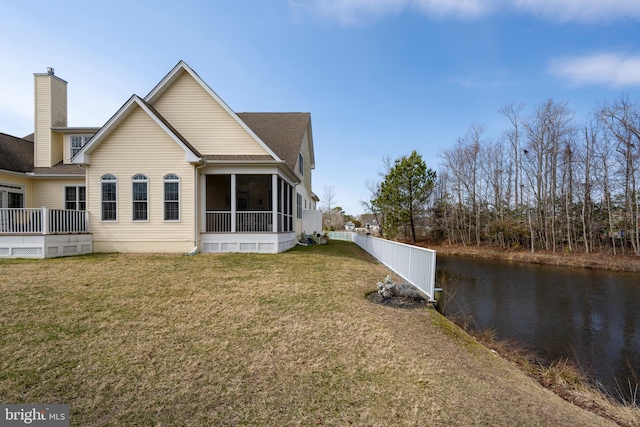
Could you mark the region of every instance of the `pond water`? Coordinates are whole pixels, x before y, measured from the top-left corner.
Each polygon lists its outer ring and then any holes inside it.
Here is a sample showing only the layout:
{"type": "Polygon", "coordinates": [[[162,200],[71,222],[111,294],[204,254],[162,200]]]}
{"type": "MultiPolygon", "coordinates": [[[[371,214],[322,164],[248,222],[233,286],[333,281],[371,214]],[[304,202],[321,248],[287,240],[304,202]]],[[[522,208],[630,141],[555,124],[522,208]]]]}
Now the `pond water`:
{"type": "MultiPolygon", "coordinates": [[[[547,360],[569,359],[577,365],[595,382],[600,382],[614,398],[630,400],[629,383],[634,387],[640,383],[640,273],[620,273],[597,270],[537,265],[475,258],[438,255],[436,286],[443,288],[443,295],[440,307],[447,317],[465,319],[472,327],[483,330],[491,328],[499,338],[513,339],[547,360]]],[[[640,404],[640,395],[635,399],[640,404]]]]}

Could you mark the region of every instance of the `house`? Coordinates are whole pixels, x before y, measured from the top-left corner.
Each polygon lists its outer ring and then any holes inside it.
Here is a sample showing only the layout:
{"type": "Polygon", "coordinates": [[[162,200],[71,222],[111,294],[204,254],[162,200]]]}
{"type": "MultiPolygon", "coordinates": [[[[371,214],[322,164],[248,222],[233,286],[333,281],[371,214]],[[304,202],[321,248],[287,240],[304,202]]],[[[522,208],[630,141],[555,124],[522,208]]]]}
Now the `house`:
{"type": "Polygon", "coordinates": [[[354,223],[350,221],[346,223],[345,224],[345,230],[350,231],[354,231],[355,229],[356,228],[354,223]]]}
{"type": "Polygon", "coordinates": [[[0,133],[0,257],[45,257],[94,252],[281,252],[293,247],[305,232],[321,231],[321,213],[316,207],[319,200],[312,190],[312,174],[315,164],[310,113],[236,113],[182,60],[144,98],[133,94],[102,128],[68,127],[67,122],[66,82],[55,75],[53,69],[35,75],[35,133],[22,139],[0,133]]]}

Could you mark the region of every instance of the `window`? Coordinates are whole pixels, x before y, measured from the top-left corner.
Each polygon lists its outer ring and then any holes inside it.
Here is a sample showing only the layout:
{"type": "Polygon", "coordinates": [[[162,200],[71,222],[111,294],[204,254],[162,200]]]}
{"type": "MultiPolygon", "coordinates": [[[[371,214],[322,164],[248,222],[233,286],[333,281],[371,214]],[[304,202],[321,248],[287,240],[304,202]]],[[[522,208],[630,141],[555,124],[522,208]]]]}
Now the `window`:
{"type": "Polygon", "coordinates": [[[179,188],[180,180],[178,176],[173,174],[168,174],[163,178],[164,188],[164,221],[180,221],[179,194],[179,188]]]}
{"type": "Polygon", "coordinates": [[[298,163],[299,165],[299,173],[302,175],[304,175],[304,164],[303,157],[301,153],[299,153],[298,163]]]}
{"type": "Polygon", "coordinates": [[[85,186],[65,186],[65,209],[70,210],[77,210],[86,211],[86,190],[85,186]]]}
{"type": "Polygon", "coordinates": [[[302,219],[302,195],[298,193],[297,194],[297,217],[298,219],[302,219]]]}
{"type": "Polygon", "coordinates": [[[24,189],[22,186],[18,186],[6,184],[0,184],[0,208],[24,208],[24,189]]]}
{"type": "Polygon", "coordinates": [[[137,174],[132,177],[132,221],[148,221],[148,180],[146,176],[141,174],[137,174]]]}
{"type": "Polygon", "coordinates": [[[117,221],[117,180],[115,176],[108,174],[101,177],[101,217],[102,221],[117,221]]]}
{"type": "Polygon", "coordinates": [[[89,140],[93,136],[89,135],[70,135],[70,145],[71,151],[70,156],[72,159],[89,140]]]}

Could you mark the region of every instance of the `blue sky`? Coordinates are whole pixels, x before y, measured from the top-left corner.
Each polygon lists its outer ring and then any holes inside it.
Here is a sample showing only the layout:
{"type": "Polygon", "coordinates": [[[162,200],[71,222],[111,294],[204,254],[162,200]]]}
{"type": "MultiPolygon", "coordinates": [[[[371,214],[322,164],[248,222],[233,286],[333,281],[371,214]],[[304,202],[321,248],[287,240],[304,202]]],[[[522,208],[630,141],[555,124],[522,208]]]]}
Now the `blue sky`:
{"type": "Polygon", "coordinates": [[[526,103],[526,114],[548,98],[568,102],[579,122],[598,104],[627,92],[635,100],[640,92],[640,0],[286,0],[150,1],[0,1],[0,132],[21,136],[33,132],[33,74],[54,67],[57,75],[68,82],[68,126],[102,126],[132,94],[146,95],[179,60],[185,60],[234,111],[309,111],[312,116],[316,161],[314,192],[322,198],[328,186],[334,186],[337,204],[353,215],[363,212],[359,202],[370,198],[366,182],[380,180],[384,157],[396,158],[417,150],[432,169],[440,170],[439,154],[464,134],[472,123],[486,126],[485,138],[498,138],[509,124],[497,111],[509,102],[526,103]]]}

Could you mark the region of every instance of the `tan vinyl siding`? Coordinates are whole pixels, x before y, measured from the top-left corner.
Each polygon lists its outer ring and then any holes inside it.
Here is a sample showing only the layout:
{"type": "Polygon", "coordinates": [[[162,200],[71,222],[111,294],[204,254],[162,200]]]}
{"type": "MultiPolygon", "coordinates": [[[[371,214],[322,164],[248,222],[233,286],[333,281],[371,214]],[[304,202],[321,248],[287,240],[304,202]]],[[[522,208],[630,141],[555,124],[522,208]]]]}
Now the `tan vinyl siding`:
{"type": "Polygon", "coordinates": [[[267,151],[200,85],[185,71],[160,97],[153,105],[202,155],[267,155],[267,151]]]}
{"type": "Polygon", "coordinates": [[[36,167],[50,167],[61,161],[63,157],[63,140],[62,135],[52,131],[50,127],[63,127],[67,125],[67,97],[66,82],[54,76],[46,74],[36,74],[35,79],[35,121],[34,125],[35,139],[35,156],[34,161],[36,167]]]}
{"type": "Polygon", "coordinates": [[[51,120],[51,127],[63,127],[67,126],[67,93],[66,82],[54,77],[51,77],[51,95],[52,99],[51,120]]]}
{"type": "Polygon", "coordinates": [[[33,194],[32,201],[34,207],[41,207],[45,206],[51,209],[65,209],[64,196],[64,186],[85,186],[85,181],[84,177],[73,179],[41,179],[33,180],[33,194]]]}
{"type": "Polygon", "coordinates": [[[91,230],[94,236],[94,248],[99,251],[139,252],[166,251],[173,252],[172,248],[194,248],[194,197],[193,166],[185,161],[183,149],[174,141],[143,111],[138,107],[91,153],[91,164],[87,168],[87,205],[90,212],[91,230]],[[170,173],[180,176],[180,222],[165,222],[163,214],[164,210],[163,176],[170,173]],[[137,174],[145,174],[148,179],[148,222],[132,221],[132,187],[131,178],[137,174]],[[117,222],[101,221],[101,177],[106,174],[113,174],[117,179],[117,222]]]}
{"type": "Polygon", "coordinates": [[[303,199],[302,204],[302,209],[310,209],[311,204],[313,203],[312,198],[312,168],[308,130],[304,135],[300,153],[303,158],[303,175],[301,176],[299,172],[299,159],[296,161],[295,170],[296,175],[300,178],[300,184],[297,188],[297,192],[301,194],[303,199]],[[306,205],[304,204],[306,199],[306,205]]]}
{"type": "Polygon", "coordinates": [[[64,140],[64,135],[57,132],[51,132],[51,162],[52,166],[57,164],[63,160],[64,140]]]}
{"type": "Polygon", "coordinates": [[[71,155],[70,157],[71,151],[71,146],[70,135],[63,135],[63,161],[66,165],[67,164],[71,163],[71,155]]]}
{"type": "Polygon", "coordinates": [[[303,142],[301,145],[301,151],[303,156],[304,166],[303,164],[304,170],[303,184],[310,198],[312,186],[312,169],[310,147],[308,135],[309,135],[308,130],[304,135],[303,142]]]}
{"type": "Polygon", "coordinates": [[[36,167],[51,167],[50,148],[51,150],[51,133],[50,129],[51,125],[51,99],[50,95],[51,87],[51,79],[46,76],[35,76],[35,134],[35,156],[34,161],[36,167]]]}

